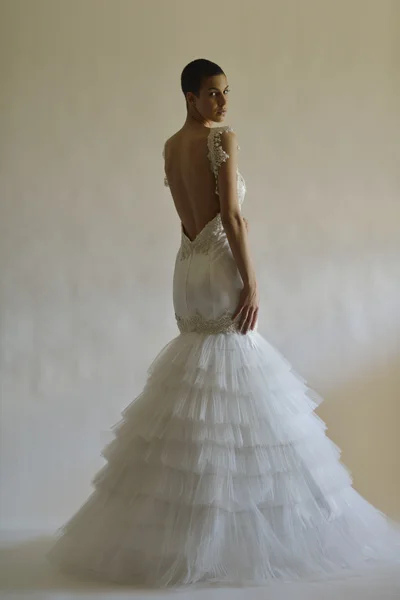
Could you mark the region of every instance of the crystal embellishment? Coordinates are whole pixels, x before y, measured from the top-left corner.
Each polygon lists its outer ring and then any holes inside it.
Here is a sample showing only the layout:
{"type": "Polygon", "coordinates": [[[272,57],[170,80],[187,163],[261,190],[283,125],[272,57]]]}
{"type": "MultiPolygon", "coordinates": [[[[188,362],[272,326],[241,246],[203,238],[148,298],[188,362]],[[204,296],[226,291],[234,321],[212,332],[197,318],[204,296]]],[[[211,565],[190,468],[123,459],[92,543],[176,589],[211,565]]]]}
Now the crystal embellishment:
{"type": "Polygon", "coordinates": [[[186,317],[182,317],[175,314],[178,327],[181,333],[198,333],[209,334],[232,333],[240,333],[238,322],[232,320],[232,316],[230,312],[226,310],[218,319],[206,319],[198,310],[194,314],[186,317]]]}
{"type": "MultiPolygon", "coordinates": [[[[208,157],[210,162],[210,166],[216,181],[215,193],[219,196],[218,183],[218,174],[220,166],[229,159],[229,155],[222,147],[222,133],[227,132],[234,132],[233,128],[227,126],[219,128],[211,128],[207,141],[208,149],[208,157]]],[[[237,146],[238,150],[239,146],[237,146]]]]}

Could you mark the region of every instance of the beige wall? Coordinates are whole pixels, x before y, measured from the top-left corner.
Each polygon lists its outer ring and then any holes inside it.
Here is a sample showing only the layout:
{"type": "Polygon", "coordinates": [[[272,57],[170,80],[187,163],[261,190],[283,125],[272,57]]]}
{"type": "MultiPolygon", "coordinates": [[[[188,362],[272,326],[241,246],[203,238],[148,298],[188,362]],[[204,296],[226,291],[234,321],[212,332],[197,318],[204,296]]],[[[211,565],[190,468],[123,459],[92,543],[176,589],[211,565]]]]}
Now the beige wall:
{"type": "Polygon", "coordinates": [[[1,0],[1,191],[0,281],[2,397],[1,528],[50,529],[59,525],[87,497],[93,472],[103,464],[99,452],[110,437],[107,431],[144,384],[147,366],[164,344],[177,334],[171,298],[172,269],[179,238],[179,224],[163,180],[161,153],[164,139],[183,124],[184,106],[179,87],[179,72],[189,60],[204,56],[220,63],[227,72],[232,89],[230,123],[237,129],[241,146],[241,170],[249,185],[244,214],[250,220],[252,246],[261,289],[260,330],[326,399],[318,413],[329,424],[328,434],[343,448],[343,460],[353,471],[357,490],[390,515],[400,515],[399,401],[400,379],[400,172],[398,168],[400,122],[399,2],[384,0],[151,1],[105,0],[1,0]]]}

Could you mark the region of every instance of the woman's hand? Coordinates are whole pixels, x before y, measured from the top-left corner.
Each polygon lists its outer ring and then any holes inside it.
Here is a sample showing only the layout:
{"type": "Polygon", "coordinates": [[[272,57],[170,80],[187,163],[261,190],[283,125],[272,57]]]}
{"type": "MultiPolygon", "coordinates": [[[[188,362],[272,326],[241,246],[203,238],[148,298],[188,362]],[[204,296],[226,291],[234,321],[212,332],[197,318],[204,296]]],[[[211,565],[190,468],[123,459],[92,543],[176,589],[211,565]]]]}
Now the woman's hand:
{"type": "Polygon", "coordinates": [[[259,307],[259,297],[257,285],[256,283],[252,284],[246,284],[242,289],[240,293],[239,302],[236,310],[232,317],[234,321],[239,315],[239,329],[241,333],[246,334],[250,329],[253,330],[257,322],[259,307]]]}
{"type": "Polygon", "coordinates": [[[243,216],[243,220],[245,224],[247,232],[248,230],[249,232],[249,229],[248,220],[244,217],[243,216]]]}

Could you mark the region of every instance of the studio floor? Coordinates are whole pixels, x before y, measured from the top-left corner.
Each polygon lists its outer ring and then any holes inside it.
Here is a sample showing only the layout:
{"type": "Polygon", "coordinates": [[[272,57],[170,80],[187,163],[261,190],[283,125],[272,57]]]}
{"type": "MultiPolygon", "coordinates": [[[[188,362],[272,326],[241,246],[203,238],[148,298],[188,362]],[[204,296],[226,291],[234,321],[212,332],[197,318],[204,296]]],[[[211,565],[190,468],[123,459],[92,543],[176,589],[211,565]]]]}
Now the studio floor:
{"type": "Polygon", "coordinates": [[[155,600],[162,598],[189,600],[256,600],[400,600],[400,574],[397,569],[381,569],[362,578],[353,578],[347,581],[331,581],[327,583],[275,583],[265,587],[240,588],[200,586],[167,590],[134,589],[123,586],[107,585],[91,582],[83,582],[68,578],[57,572],[48,564],[45,555],[52,542],[52,538],[48,536],[19,536],[10,536],[1,542],[0,555],[0,600],[88,600],[94,598],[112,600],[127,598],[136,599],[144,598],[155,600]]]}

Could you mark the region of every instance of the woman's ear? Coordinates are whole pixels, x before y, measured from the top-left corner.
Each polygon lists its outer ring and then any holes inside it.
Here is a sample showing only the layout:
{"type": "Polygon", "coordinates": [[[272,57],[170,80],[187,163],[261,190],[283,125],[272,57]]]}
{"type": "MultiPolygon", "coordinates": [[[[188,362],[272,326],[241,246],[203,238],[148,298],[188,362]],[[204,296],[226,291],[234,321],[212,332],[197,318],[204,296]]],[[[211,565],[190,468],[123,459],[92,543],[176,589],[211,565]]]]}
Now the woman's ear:
{"type": "Polygon", "coordinates": [[[186,98],[187,104],[195,107],[196,105],[196,96],[192,92],[188,92],[186,98]]]}

